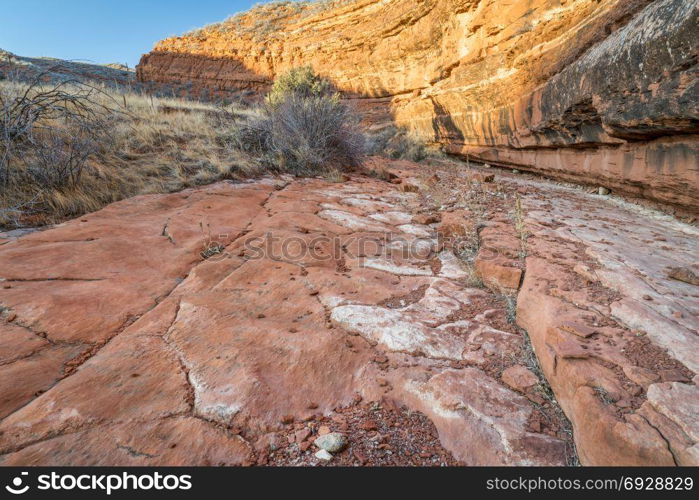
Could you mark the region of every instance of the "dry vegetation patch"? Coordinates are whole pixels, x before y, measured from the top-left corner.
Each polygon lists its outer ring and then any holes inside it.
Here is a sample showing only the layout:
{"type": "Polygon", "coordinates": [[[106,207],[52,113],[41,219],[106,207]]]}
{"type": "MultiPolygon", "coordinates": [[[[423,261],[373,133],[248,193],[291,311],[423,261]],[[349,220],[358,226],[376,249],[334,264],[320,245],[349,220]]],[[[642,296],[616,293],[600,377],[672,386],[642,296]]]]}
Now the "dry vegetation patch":
{"type": "Polygon", "coordinates": [[[136,194],[169,192],[222,179],[244,178],[255,174],[255,166],[246,164],[230,141],[232,125],[247,112],[233,107],[224,108],[204,103],[162,98],[90,85],[76,80],[46,84],[40,75],[28,82],[10,77],[0,82],[0,228],[50,223],[98,209],[107,204],[136,194]]]}
{"type": "Polygon", "coordinates": [[[10,228],[56,222],[96,210],[109,203],[138,194],[170,192],[227,179],[238,180],[269,173],[291,173],[295,175],[321,175],[343,181],[342,171],[360,166],[364,153],[364,135],[359,127],[359,119],[340,98],[328,82],[319,78],[309,68],[300,68],[280,77],[263,105],[256,107],[228,106],[171,98],[163,98],[71,80],[50,83],[41,73],[31,80],[9,77],[0,82],[0,227],[10,228]]]}

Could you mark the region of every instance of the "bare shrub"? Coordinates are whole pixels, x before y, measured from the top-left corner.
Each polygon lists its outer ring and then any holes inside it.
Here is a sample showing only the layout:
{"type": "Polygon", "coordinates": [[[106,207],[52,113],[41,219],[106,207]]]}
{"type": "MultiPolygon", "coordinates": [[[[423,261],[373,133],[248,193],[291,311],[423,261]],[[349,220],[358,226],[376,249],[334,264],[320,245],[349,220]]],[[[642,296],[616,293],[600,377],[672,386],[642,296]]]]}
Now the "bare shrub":
{"type": "Polygon", "coordinates": [[[35,79],[26,84],[16,82],[0,87],[0,182],[6,188],[13,173],[10,168],[12,162],[30,162],[29,168],[37,182],[46,182],[45,187],[54,187],[77,182],[87,159],[96,150],[92,146],[105,129],[104,114],[109,109],[95,101],[98,89],[75,82],[63,82],[48,85],[42,84],[42,75],[38,75],[35,79]]]}
{"type": "Polygon", "coordinates": [[[80,181],[84,169],[90,156],[96,153],[99,148],[93,135],[80,128],[64,130],[50,130],[39,140],[34,141],[33,153],[30,159],[25,160],[28,166],[27,170],[33,181],[41,187],[58,188],[77,185],[80,181]]]}
{"type": "Polygon", "coordinates": [[[300,176],[313,176],[326,173],[331,170],[344,170],[360,165],[364,152],[364,137],[360,131],[358,118],[331,89],[331,85],[313,74],[309,68],[301,68],[279,78],[258,114],[234,129],[233,141],[238,149],[256,157],[268,170],[291,173],[300,176]]]}
{"type": "Polygon", "coordinates": [[[437,148],[428,146],[425,142],[404,129],[393,126],[389,126],[367,134],[367,148],[368,154],[384,156],[393,159],[400,159],[409,160],[415,162],[420,162],[430,158],[438,158],[444,156],[437,148]]]}

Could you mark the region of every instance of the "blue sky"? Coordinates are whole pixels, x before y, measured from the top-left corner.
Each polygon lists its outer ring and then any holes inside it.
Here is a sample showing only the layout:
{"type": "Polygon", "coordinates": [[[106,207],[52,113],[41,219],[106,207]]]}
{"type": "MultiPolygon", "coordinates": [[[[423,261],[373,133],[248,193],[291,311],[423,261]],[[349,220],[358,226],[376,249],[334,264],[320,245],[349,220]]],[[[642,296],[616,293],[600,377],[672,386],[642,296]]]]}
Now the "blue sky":
{"type": "Polygon", "coordinates": [[[260,0],[0,0],[0,47],[18,55],[34,57],[45,56],[74,60],[86,60],[97,63],[122,62],[133,66],[138,63],[141,55],[149,51],[157,41],[170,35],[183,33],[191,29],[213,22],[220,21],[237,12],[246,10],[260,0]]]}

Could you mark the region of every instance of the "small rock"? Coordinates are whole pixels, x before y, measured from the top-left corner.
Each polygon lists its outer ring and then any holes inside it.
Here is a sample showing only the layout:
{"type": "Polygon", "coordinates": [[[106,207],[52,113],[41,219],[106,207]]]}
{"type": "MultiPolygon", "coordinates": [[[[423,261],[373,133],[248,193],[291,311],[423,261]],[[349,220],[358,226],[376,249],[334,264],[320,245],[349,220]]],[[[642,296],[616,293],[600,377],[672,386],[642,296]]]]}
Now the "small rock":
{"type": "Polygon", "coordinates": [[[282,437],[275,433],[269,433],[262,436],[256,441],[255,446],[260,452],[275,451],[283,446],[282,437]]]}
{"type": "Polygon", "coordinates": [[[331,431],[329,427],[324,425],[322,426],[320,426],[318,430],[318,435],[321,436],[329,434],[331,431]]]}
{"type": "Polygon", "coordinates": [[[598,194],[601,195],[608,195],[610,194],[610,190],[608,188],[604,187],[599,187],[598,190],[598,194]]]}
{"type": "Polygon", "coordinates": [[[699,287],[699,276],[695,272],[688,268],[684,267],[676,267],[670,269],[668,273],[668,277],[680,281],[694,285],[699,287]]]}
{"type": "Polygon", "coordinates": [[[294,434],[296,444],[297,443],[301,443],[310,437],[311,433],[311,431],[310,430],[306,428],[295,432],[295,436],[294,434]]]}
{"type": "Polygon", "coordinates": [[[582,359],[589,358],[589,354],[579,343],[572,341],[566,340],[555,345],[554,349],[561,358],[568,359],[582,359]]]}
{"type": "Polygon", "coordinates": [[[535,374],[525,367],[521,365],[516,365],[510,367],[503,371],[502,376],[502,381],[512,388],[520,392],[526,392],[538,384],[538,379],[535,374]]]}
{"type": "Polygon", "coordinates": [[[587,326],[583,324],[572,321],[566,321],[561,324],[560,329],[567,332],[572,333],[580,337],[586,338],[593,335],[598,332],[593,328],[587,326]]]}
{"type": "Polygon", "coordinates": [[[315,445],[324,450],[328,452],[333,453],[339,452],[343,450],[347,444],[346,437],[342,434],[335,432],[327,434],[318,437],[315,441],[315,445]]]}
{"type": "Polygon", "coordinates": [[[652,371],[638,366],[627,365],[622,368],[624,373],[630,380],[643,387],[647,387],[651,384],[657,382],[660,378],[660,376],[652,371]]]}
{"type": "Polygon", "coordinates": [[[366,420],[360,424],[360,428],[366,431],[373,431],[378,429],[377,423],[372,420],[366,420]]]}
{"type": "Polygon", "coordinates": [[[315,453],[315,457],[321,460],[328,461],[330,461],[333,457],[329,452],[323,449],[322,449],[315,453]]]}
{"type": "Polygon", "coordinates": [[[520,170],[516,169],[512,169],[512,173],[515,174],[520,174],[521,172],[520,170]]]}

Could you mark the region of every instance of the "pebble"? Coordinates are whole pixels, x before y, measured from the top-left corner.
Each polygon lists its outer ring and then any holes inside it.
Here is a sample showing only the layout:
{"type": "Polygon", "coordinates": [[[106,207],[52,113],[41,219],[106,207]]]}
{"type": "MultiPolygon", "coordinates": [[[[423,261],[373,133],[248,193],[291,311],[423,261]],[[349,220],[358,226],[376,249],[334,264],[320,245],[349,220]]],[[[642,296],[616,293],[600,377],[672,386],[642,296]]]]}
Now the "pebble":
{"type": "Polygon", "coordinates": [[[315,440],[315,445],[324,450],[331,453],[335,453],[343,450],[347,444],[347,441],[344,435],[336,432],[326,434],[319,437],[315,440]]]}
{"type": "Polygon", "coordinates": [[[598,190],[598,194],[601,195],[608,195],[610,194],[610,190],[608,188],[604,187],[599,187],[598,190]]]}
{"type": "Polygon", "coordinates": [[[330,461],[333,457],[329,452],[323,449],[322,449],[315,453],[315,457],[321,460],[328,461],[330,461]]]}
{"type": "Polygon", "coordinates": [[[310,437],[311,433],[312,432],[308,429],[301,429],[303,430],[296,431],[294,435],[295,442],[300,443],[301,443],[310,437]]]}
{"type": "Polygon", "coordinates": [[[377,423],[371,420],[366,420],[360,424],[360,428],[366,431],[374,431],[378,429],[377,423]]]}

